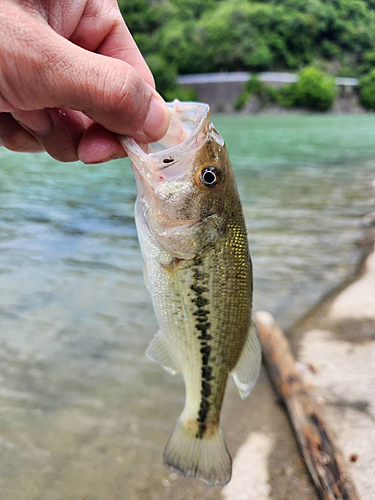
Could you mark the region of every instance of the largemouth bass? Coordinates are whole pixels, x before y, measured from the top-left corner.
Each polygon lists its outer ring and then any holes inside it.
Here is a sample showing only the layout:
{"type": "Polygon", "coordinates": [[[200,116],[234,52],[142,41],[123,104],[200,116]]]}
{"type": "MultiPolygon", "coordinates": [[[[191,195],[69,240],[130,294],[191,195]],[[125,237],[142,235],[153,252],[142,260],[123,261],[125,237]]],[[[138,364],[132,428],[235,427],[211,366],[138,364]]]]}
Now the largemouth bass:
{"type": "Polygon", "coordinates": [[[223,139],[209,120],[209,105],[174,101],[168,105],[171,111],[171,123],[167,134],[160,142],[141,147],[131,138],[121,138],[122,143],[132,161],[132,166],[137,184],[136,223],[144,264],[145,281],[150,292],[160,329],[151,342],[146,352],[149,358],[158,362],[171,373],[182,372],[186,389],[186,405],[164,450],[164,465],[185,476],[194,476],[209,485],[225,485],[231,479],[231,460],[219,424],[221,408],[228,376],[231,371],[242,398],[249,394],[258,376],[261,357],[259,341],[251,319],[252,297],[252,268],[243,213],[231,166],[223,139]]]}

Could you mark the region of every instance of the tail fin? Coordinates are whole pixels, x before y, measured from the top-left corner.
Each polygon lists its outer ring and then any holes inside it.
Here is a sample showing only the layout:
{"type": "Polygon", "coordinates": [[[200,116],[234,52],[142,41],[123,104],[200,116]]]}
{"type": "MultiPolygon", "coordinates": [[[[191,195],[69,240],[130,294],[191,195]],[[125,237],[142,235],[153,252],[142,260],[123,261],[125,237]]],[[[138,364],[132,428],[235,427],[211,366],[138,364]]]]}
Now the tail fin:
{"type": "Polygon", "coordinates": [[[209,486],[220,485],[224,486],[230,481],[232,473],[232,462],[231,457],[226,446],[222,432],[219,426],[214,429],[210,429],[201,437],[197,437],[197,431],[184,425],[182,417],[180,417],[164,451],[164,465],[176,472],[187,477],[192,476],[197,478],[209,486]]]}

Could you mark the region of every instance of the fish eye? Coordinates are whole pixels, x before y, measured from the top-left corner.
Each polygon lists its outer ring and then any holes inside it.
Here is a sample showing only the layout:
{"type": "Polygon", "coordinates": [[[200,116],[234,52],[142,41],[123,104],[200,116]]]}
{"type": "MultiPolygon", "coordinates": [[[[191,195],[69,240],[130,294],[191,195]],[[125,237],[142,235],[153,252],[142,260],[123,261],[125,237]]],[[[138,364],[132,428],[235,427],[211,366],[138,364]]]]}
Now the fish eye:
{"type": "Polygon", "coordinates": [[[217,185],[219,181],[219,177],[217,169],[214,167],[209,167],[204,169],[203,169],[200,176],[201,177],[201,181],[203,185],[210,188],[215,186],[217,185]]]}

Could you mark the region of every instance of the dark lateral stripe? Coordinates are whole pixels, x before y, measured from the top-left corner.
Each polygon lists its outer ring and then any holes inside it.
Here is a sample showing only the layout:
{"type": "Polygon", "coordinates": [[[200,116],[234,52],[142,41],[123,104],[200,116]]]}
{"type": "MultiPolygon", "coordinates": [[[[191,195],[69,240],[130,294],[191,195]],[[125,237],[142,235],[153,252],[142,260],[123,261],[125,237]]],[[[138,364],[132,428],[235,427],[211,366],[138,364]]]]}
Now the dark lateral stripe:
{"type": "Polygon", "coordinates": [[[198,339],[202,341],[201,344],[203,345],[204,342],[207,343],[207,341],[211,340],[213,336],[205,334],[202,334],[198,336],[198,339]]]}
{"type": "Polygon", "coordinates": [[[206,331],[209,327],[210,329],[211,323],[207,322],[205,323],[200,323],[196,324],[196,329],[201,331],[202,332],[206,332],[206,331]]]}
{"type": "Polygon", "coordinates": [[[207,343],[213,338],[207,332],[211,326],[208,317],[210,313],[209,309],[203,308],[209,304],[208,299],[202,295],[208,291],[208,288],[202,283],[205,277],[204,270],[199,269],[203,262],[201,258],[197,257],[194,260],[193,278],[194,282],[190,288],[196,294],[191,299],[192,303],[198,308],[194,312],[197,321],[195,327],[199,334],[198,338],[201,344],[200,352],[202,356],[202,367],[201,371],[202,375],[201,395],[202,395],[197,421],[199,424],[196,437],[202,439],[206,431],[206,422],[210,407],[209,397],[211,396],[212,392],[211,380],[213,380],[212,372],[213,370],[209,363],[210,355],[213,348],[207,343]]]}
{"type": "Polygon", "coordinates": [[[196,435],[197,438],[202,439],[205,433],[206,429],[206,424],[204,423],[200,423],[198,429],[198,431],[196,435]]]}
{"type": "Polygon", "coordinates": [[[202,378],[209,382],[211,380],[215,377],[212,377],[212,367],[208,366],[202,366],[202,378]]]}
{"type": "Polygon", "coordinates": [[[199,317],[204,317],[208,315],[209,313],[209,311],[204,309],[199,309],[192,314],[199,317]]]}
{"type": "Polygon", "coordinates": [[[192,300],[193,304],[194,302],[198,308],[199,309],[208,304],[208,299],[205,298],[201,296],[197,295],[197,297],[193,299],[192,300]]]}
{"type": "Polygon", "coordinates": [[[206,316],[200,317],[199,316],[196,318],[198,322],[208,322],[208,318],[206,316]]]}

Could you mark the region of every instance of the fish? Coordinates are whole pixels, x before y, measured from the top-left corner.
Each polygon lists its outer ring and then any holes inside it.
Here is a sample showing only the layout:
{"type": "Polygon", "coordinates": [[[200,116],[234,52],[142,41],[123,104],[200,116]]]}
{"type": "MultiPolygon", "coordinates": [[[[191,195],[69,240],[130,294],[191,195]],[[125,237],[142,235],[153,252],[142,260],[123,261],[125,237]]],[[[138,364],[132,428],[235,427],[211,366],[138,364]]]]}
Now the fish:
{"type": "Polygon", "coordinates": [[[220,425],[220,414],[228,377],[231,372],[241,397],[248,397],[258,377],[261,360],[261,350],[255,326],[251,319],[252,303],[252,267],[242,206],[231,165],[223,138],[210,121],[210,107],[205,103],[179,102],[167,103],[172,118],[167,134],[157,143],[141,145],[129,137],[120,137],[120,141],[131,160],[137,188],[135,214],[138,236],[143,257],[145,282],[151,296],[159,328],[145,352],[150,359],[160,364],[171,374],[182,373],[185,384],[186,398],[185,406],[164,451],[163,460],[166,467],[184,476],[193,476],[210,486],[228,484],[232,474],[232,460],[226,445],[220,425]]]}

